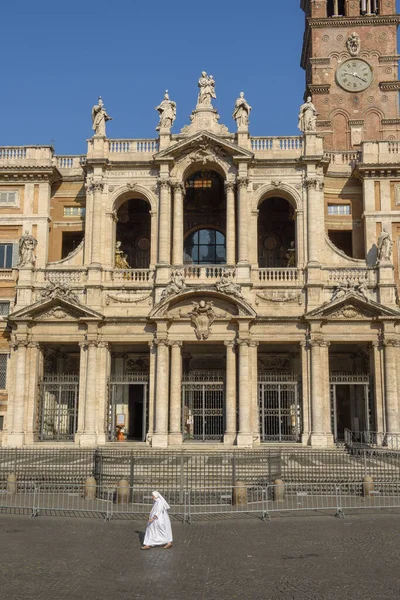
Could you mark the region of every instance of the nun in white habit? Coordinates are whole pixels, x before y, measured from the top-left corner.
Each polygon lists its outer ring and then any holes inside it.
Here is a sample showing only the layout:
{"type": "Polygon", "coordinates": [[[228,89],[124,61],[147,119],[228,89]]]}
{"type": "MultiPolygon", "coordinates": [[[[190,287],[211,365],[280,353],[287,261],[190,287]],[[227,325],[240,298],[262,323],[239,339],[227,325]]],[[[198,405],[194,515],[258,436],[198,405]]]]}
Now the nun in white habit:
{"type": "Polygon", "coordinates": [[[168,512],[170,506],[159,492],[155,491],[152,494],[154,504],[150,513],[149,520],[146,529],[142,550],[148,550],[154,546],[162,546],[166,549],[172,548],[173,539],[170,519],[168,512]]]}

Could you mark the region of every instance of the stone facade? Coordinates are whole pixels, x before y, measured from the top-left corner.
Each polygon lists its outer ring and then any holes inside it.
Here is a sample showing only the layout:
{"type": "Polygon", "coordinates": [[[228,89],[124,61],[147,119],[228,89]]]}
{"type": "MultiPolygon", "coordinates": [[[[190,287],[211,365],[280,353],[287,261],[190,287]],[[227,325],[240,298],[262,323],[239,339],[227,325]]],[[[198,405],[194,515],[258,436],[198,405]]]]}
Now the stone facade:
{"type": "MultiPolygon", "coordinates": [[[[2,444],[11,447],[42,443],[72,443],[84,446],[129,442],[161,448],[210,442],[247,448],[266,443],[294,443],[324,447],[343,439],[347,431],[400,433],[399,408],[400,309],[398,303],[400,231],[400,144],[398,140],[396,16],[392,0],[370,4],[369,14],[361,11],[363,3],[304,0],[303,7],[308,17],[303,57],[311,99],[301,108],[306,131],[299,137],[253,137],[248,129],[251,108],[241,92],[235,106],[236,133],[221,123],[215,106],[216,84],[212,77],[202,72],[196,108],[180,134],[170,133],[179,105],[166,94],[159,108],[158,138],[113,140],[106,137],[107,114],[102,101],[93,108],[93,133],[85,156],[56,156],[51,147],[0,147],[0,305],[4,306],[0,355],[6,358],[0,404],[3,421],[2,444]],[[353,57],[373,65],[372,88],[345,90],[352,75],[335,71],[353,57]],[[366,125],[372,110],[380,119],[374,138],[366,125]],[[345,130],[337,114],[347,117],[345,130]]],[[[354,81],[368,77],[356,62],[354,81]]]]}

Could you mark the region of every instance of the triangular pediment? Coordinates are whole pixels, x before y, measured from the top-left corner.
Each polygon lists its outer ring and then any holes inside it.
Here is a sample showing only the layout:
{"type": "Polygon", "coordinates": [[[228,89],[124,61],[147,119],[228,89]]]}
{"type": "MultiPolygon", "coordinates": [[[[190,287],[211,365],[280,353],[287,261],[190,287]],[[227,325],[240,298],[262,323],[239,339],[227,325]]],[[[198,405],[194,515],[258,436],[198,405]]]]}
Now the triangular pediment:
{"type": "Polygon", "coordinates": [[[8,316],[8,320],[13,322],[24,321],[72,321],[98,321],[104,318],[101,314],[80,304],[65,298],[56,295],[51,298],[45,299],[18,310],[12,313],[8,316]]]}
{"type": "Polygon", "coordinates": [[[253,153],[225,139],[206,131],[201,131],[157,153],[154,158],[161,161],[170,160],[176,161],[191,153],[205,159],[214,154],[218,156],[232,159],[251,160],[255,157],[253,153]]]}
{"type": "Polygon", "coordinates": [[[391,308],[371,300],[367,300],[363,297],[355,293],[348,293],[343,297],[327,303],[311,311],[304,316],[306,320],[336,319],[349,320],[371,320],[385,318],[400,319],[400,310],[391,308]]]}
{"type": "Polygon", "coordinates": [[[243,299],[234,297],[204,287],[204,289],[198,290],[189,290],[162,300],[153,310],[150,315],[150,318],[172,319],[183,318],[192,311],[194,305],[201,302],[206,304],[210,302],[215,310],[215,315],[217,319],[226,320],[236,320],[241,318],[248,319],[255,319],[257,315],[253,308],[243,299]]]}

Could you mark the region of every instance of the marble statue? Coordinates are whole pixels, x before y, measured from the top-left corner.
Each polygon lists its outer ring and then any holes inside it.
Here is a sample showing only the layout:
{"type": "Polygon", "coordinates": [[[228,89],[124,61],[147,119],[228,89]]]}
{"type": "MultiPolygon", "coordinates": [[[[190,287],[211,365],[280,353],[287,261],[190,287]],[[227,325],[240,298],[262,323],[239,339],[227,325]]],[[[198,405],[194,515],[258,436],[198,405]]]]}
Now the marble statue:
{"type": "Polygon", "coordinates": [[[309,96],[306,102],[300,108],[298,127],[301,131],[305,133],[312,132],[316,132],[316,123],[318,114],[312,100],[311,96],[309,96]]]}
{"type": "Polygon", "coordinates": [[[240,96],[236,101],[234,111],[232,115],[237,124],[238,128],[244,127],[248,127],[249,121],[249,116],[252,108],[247,102],[244,97],[244,92],[240,92],[240,96]]]}
{"type": "Polygon", "coordinates": [[[176,295],[182,292],[186,289],[185,279],[183,270],[178,269],[171,274],[171,278],[169,283],[162,293],[161,298],[163,300],[171,295],[176,295]]]}
{"type": "Polygon", "coordinates": [[[384,228],[380,235],[378,239],[377,245],[378,251],[378,262],[390,262],[392,257],[393,247],[393,243],[390,235],[385,228],[384,228]]]}
{"type": "Polygon", "coordinates": [[[117,240],[115,251],[115,268],[118,269],[130,269],[129,263],[127,261],[127,256],[123,251],[121,248],[121,242],[117,240]]]}
{"type": "Polygon", "coordinates": [[[93,106],[92,111],[92,120],[93,124],[92,128],[94,131],[96,136],[106,136],[106,122],[112,120],[112,117],[109,116],[106,111],[101,97],[99,97],[97,105],[93,106]]]}
{"type": "Polygon", "coordinates": [[[292,268],[296,267],[296,252],[295,243],[296,242],[292,241],[290,247],[289,247],[285,256],[287,260],[287,268],[292,268]]]}
{"type": "Polygon", "coordinates": [[[212,75],[208,76],[206,72],[203,71],[199,80],[198,84],[199,90],[198,101],[198,105],[203,106],[212,106],[212,99],[216,99],[215,86],[215,81],[212,75]]]}
{"type": "Polygon", "coordinates": [[[176,103],[169,98],[168,90],[166,90],[163,101],[156,108],[160,118],[158,126],[156,128],[157,131],[164,129],[170,130],[176,118],[176,103]]]}
{"type": "Polygon", "coordinates": [[[243,298],[243,294],[242,294],[240,285],[232,281],[226,277],[222,277],[219,282],[215,284],[217,291],[240,298],[243,298]]]}
{"type": "Polygon", "coordinates": [[[38,243],[36,239],[26,230],[19,240],[19,260],[18,267],[30,266],[34,266],[36,261],[35,252],[38,243]]]}

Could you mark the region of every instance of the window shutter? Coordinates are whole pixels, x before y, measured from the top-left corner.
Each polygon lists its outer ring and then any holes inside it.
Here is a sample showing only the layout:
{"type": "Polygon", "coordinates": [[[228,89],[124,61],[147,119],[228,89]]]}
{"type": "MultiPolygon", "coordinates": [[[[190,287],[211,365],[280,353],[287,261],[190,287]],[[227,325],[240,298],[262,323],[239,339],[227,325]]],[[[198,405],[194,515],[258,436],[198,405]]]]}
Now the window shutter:
{"type": "Polygon", "coordinates": [[[12,260],[12,266],[14,269],[17,265],[19,261],[19,245],[20,244],[16,243],[14,245],[13,243],[12,260]]]}

